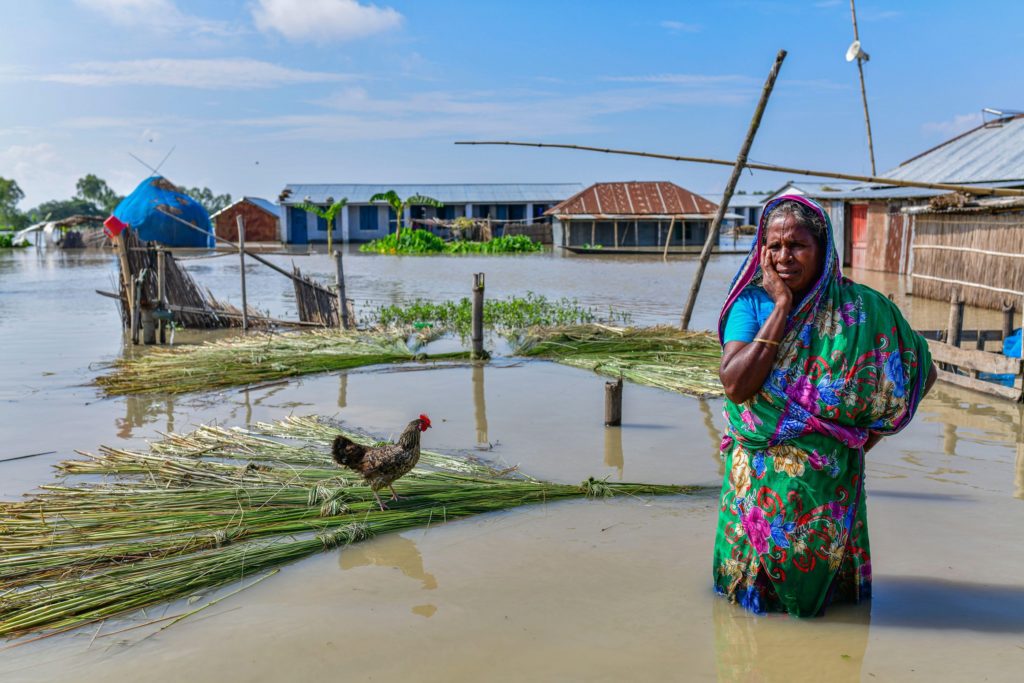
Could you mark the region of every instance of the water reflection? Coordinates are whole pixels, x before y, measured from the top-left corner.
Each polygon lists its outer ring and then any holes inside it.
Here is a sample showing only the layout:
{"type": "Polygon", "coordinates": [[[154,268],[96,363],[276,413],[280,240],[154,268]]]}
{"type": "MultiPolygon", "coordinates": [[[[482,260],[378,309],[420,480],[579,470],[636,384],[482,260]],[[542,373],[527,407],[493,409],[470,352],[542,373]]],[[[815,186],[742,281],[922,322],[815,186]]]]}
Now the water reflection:
{"type": "Polygon", "coordinates": [[[145,396],[126,396],[125,400],[125,418],[115,418],[115,425],[118,437],[124,439],[133,438],[133,431],[142,427],[149,423],[158,422],[161,415],[165,416],[165,424],[162,431],[174,432],[175,422],[175,399],[170,396],[153,397],[145,396]]]}
{"type": "Polygon", "coordinates": [[[347,397],[348,373],[341,373],[339,381],[338,408],[345,408],[347,405],[347,397]]]}
{"type": "Polygon", "coordinates": [[[782,681],[819,680],[833,682],[861,680],[861,671],[867,645],[871,613],[869,605],[832,607],[826,616],[816,619],[797,619],[784,615],[757,616],[723,599],[714,599],[713,604],[714,639],[718,679],[724,681],[782,681]],[[814,652],[813,662],[802,654],[814,652]]]}
{"type": "Polygon", "coordinates": [[[604,427],[604,465],[617,468],[619,481],[623,479],[624,457],[622,441],[622,427],[604,427]]]}
{"type": "Polygon", "coordinates": [[[484,363],[474,363],[472,370],[472,382],[475,426],[476,430],[476,444],[480,447],[489,447],[484,378],[484,363]]]}
{"type": "Polygon", "coordinates": [[[698,404],[703,417],[703,421],[709,437],[711,444],[710,452],[717,465],[719,474],[724,476],[724,462],[720,456],[721,434],[717,427],[715,426],[712,413],[709,402],[704,399],[698,399],[698,404]]]}
{"type": "MultiPolygon", "coordinates": [[[[343,570],[372,566],[398,569],[406,577],[419,581],[423,590],[434,590],[439,586],[434,575],[425,571],[422,556],[416,544],[410,539],[398,534],[386,535],[360,544],[346,547],[339,555],[339,567],[343,570]]],[[[430,604],[422,604],[410,608],[413,613],[430,618],[437,610],[437,606],[430,604]]]]}
{"type": "Polygon", "coordinates": [[[1024,499],[1024,443],[1018,442],[1016,448],[1015,488],[1014,494],[1016,498],[1024,499]]]}

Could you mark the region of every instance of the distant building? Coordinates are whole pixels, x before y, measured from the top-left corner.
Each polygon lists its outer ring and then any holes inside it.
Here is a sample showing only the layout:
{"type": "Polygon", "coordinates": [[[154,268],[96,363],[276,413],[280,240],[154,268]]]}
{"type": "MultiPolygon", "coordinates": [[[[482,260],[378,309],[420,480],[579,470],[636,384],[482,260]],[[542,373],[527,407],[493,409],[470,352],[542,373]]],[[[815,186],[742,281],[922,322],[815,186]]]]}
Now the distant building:
{"type": "Polygon", "coordinates": [[[246,196],[212,215],[211,219],[215,227],[215,234],[219,237],[233,241],[238,241],[237,216],[243,216],[245,229],[245,238],[247,242],[274,242],[281,241],[281,208],[265,199],[246,196]]]}
{"type": "Polygon", "coordinates": [[[670,247],[702,246],[706,239],[710,224],[718,208],[716,204],[671,182],[663,181],[602,182],[590,186],[548,210],[547,214],[556,218],[555,232],[561,234],[560,245],[569,248],[597,248],[624,251],[658,251],[668,239],[670,247]]]}
{"type": "Polygon", "coordinates": [[[326,221],[296,206],[305,202],[325,207],[342,198],[349,200],[334,229],[334,238],[344,242],[364,242],[382,237],[394,231],[397,222],[393,210],[384,202],[369,202],[372,196],[393,190],[403,199],[416,195],[431,197],[443,203],[444,207],[411,206],[407,210],[403,223],[434,218],[450,220],[460,217],[491,219],[497,227],[510,223],[530,224],[543,217],[547,209],[582,189],[583,185],[575,183],[543,184],[539,183],[517,183],[513,184],[290,184],[286,186],[281,204],[285,211],[284,228],[285,241],[292,244],[318,243],[327,241],[326,221]]]}

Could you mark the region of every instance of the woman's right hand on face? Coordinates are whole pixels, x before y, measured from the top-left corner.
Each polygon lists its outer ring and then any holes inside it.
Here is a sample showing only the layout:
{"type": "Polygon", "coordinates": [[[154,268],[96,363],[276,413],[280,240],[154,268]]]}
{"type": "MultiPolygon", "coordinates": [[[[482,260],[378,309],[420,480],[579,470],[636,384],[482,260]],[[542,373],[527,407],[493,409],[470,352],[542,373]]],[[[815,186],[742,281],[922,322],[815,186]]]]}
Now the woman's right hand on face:
{"type": "Polygon", "coordinates": [[[762,249],[761,253],[762,285],[764,289],[776,306],[792,307],[792,292],[789,288],[781,279],[775,269],[773,258],[770,250],[766,244],[762,249]]]}

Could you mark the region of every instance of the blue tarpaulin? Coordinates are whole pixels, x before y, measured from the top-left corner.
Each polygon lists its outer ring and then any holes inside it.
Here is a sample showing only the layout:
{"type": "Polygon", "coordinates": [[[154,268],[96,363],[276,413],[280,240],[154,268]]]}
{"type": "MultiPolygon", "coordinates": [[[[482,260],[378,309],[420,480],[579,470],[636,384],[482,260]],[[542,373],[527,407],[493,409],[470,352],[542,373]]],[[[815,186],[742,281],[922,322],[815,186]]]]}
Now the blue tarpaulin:
{"type": "Polygon", "coordinates": [[[209,215],[203,206],[178,190],[174,185],[161,176],[156,175],[146,179],[130,194],[120,202],[112,214],[136,232],[141,241],[155,241],[170,247],[213,248],[215,243],[209,215]],[[195,226],[198,230],[189,227],[160,212],[166,212],[195,226]]]}

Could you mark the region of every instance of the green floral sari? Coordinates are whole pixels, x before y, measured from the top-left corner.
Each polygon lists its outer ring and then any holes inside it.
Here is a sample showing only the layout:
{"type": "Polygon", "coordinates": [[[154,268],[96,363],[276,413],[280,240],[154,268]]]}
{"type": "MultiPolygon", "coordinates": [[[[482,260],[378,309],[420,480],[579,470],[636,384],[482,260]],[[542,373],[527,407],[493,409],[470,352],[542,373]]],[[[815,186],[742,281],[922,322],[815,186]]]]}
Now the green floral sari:
{"type": "MultiPolygon", "coordinates": [[[[724,402],[728,425],[721,448],[725,466],[714,555],[715,590],[754,612],[785,611],[797,616],[816,616],[832,599],[861,600],[871,597],[871,566],[864,492],[864,446],[870,431],[885,435],[896,433],[910,421],[923,394],[932,359],[926,341],[912,330],[895,305],[880,293],[841,276],[829,219],[820,206],[802,197],[783,196],[766,205],[763,216],[781,201],[797,201],[820,213],[828,229],[828,245],[820,279],[789,318],[775,364],[760,391],[743,404],[724,402]]],[[[720,319],[720,331],[737,296],[760,274],[759,247],[766,227],[763,218],[752,249],[734,281],[720,319]]]]}

